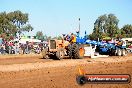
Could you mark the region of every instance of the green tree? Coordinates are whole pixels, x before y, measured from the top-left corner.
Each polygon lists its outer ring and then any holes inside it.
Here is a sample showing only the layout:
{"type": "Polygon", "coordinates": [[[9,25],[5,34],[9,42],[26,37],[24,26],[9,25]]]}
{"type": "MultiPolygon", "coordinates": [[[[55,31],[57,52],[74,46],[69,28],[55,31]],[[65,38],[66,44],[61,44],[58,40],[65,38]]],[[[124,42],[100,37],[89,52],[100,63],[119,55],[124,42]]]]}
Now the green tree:
{"type": "Polygon", "coordinates": [[[107,14],[109,15],[104,14],[104,15],[99,16],[96,20],[94,24],[94,26],[93,33],[88,36],[91,38],[93,38],[97,40],[99,37],[101,39],[105,37],[112,37],[112,38],[116,36],[116,34],[118,31],[119,30],[118,25],[119,20],[117,18],[114,14],[107,14]]]}
{"type": "Polygon", "coordinates": [[[56,39],[61,40],[63,39],[62,36],[55,36],[57,37],[53,37],[52,39],[56,39]]]}
{"type": "Polygon", "coordinates": [[[115,37],[115,35],[119,29],[118,26],[119,21],[115,15],[113,14],[109,14],[108,17],[106,26],[107,30],[107,32],[109,35],[109,37],[115,37]]]}
{"type": "Polygon", "coordinates": [[[28,32],[32,30],[33,30],[33,28],[28,22],[29,18],[28,20],[28,14],[27,13],[23,13],[20,11],[13,11],[15,12],[10,12],[8,13],[4,12],[0,13],[0,34],[5,33],[6,37],[6,39],[9,39],[11,37],[16,37],[16,34],[19,33],[20,34],[24,31],[28,31],[28,32]]]}
{"type": "Polygon", "coordinates": [[[36,34],[37,39],[44,40],[44,36],[42,31],[38,31],[36,34]]]}
{"type": "Polygon", "coordinates": [[[53,37],[49,36],[47,37],[47,41],[51,40],[52,38],[53,37]]]}
{"type": "Polygon", "coordinates": [[[22,12],[18,10],[18,11],[11,12],[7,14],[9,21],[14,25],[15,25],[18,33],[22,33],[24,31],[28,31],[28,32],[33,30],[32,26],[29,24],[28,23],[29,18],[28,20],[28,14],[26,13],[22,13],[22,12]]]}
{"type": "Polygon", "coordinates": [[[132,37],[132,25],[131,24],[128,24],[124,25],[121,29],[121,34],[125,36],[126,37],[132,37]]]}
{"type": "Polygon", "coordinates": [[[96,21],[95,20],[93,32],[97,34],[98,33],[105,33],[106,32],[105,27],[106,22],[107,18],[106,13],[105,15],[99,16],[96,21]]]}
{"type": "Polygon", "coordinates": [[[93,40],[97,40],[96,33],[93,33],[88,36],[89,38],[89,39],[93,40]]]}
{"type": "Polygon", "coordinates": [[[45,38],[43,39],[44,41],[48,41],[48,36],[46,35],[42,36],[45,38]]]}

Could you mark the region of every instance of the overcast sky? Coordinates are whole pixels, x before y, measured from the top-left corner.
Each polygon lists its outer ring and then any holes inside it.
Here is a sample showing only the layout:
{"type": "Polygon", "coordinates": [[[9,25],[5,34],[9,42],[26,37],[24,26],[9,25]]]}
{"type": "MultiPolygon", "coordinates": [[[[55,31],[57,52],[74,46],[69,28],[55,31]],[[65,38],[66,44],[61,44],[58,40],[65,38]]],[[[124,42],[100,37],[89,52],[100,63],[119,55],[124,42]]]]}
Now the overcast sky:
{"type": "Polygon", "coordinates": [[[88,34],[92,32],[94,25],[94,23],[98,16],[105,14],[107,14],[112,13],[116,15],[120,21],[119,20],[119,25],[120,29],[124,24],[132,24],[132,1],[130,0],[87,0],[1,0],[0,3],[0,12],[6,11],[7,12],[16,11],[14,10],[19,10],[25,13],[28,13],[29,15],[29,22],[34,28],[35,29],[31,32],[29,33],[26,33],[26,35],[35,35],[37,31],[41,31],[45,34],[49,36],[55,36],[71,32],[75,33],[75,32],[78,28],[78,18],[80,18],[81,28],[81,34],[83,35],[85,30],[86,30],[88,34]]]}

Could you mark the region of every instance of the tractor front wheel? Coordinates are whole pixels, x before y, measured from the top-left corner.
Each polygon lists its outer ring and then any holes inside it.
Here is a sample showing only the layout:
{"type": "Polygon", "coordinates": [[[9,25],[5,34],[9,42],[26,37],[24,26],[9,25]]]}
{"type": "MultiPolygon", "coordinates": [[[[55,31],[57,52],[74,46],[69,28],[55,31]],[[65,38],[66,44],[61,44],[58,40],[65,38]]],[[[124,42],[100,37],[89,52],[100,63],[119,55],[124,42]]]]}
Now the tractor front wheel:
{"type": "Polygon", "coordinates": [[[47,50],[48,49],[43,49],[42,52],[42,57],[46,59],[49,59],[49,57],[47,53],[48,53],[47,50]]]}
{"type": "Polygon", "coordinates": [[[65,49],[61,48],[57,50],[56,55],[57,59],[61,60],[62,59],[64,58],[64,50],[65,49]]]}

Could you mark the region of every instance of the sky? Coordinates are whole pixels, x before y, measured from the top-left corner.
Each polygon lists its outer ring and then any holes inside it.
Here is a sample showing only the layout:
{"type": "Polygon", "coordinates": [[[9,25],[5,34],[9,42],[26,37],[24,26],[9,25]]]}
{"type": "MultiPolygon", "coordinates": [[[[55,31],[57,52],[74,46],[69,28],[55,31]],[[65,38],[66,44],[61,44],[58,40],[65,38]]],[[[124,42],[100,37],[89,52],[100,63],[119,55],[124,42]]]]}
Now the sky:
{"type": "Polygon", "coordinates": [[[7,12],[11,12],[17,10],[19,10],[23,12],[24,13],[28,13],[29,15],[29,23],[33,26],[34,30],[32,32],[26,33],[24,34],[27,35],[31,35],[31,36],[35,35],[37,31],[42,31],[44,35],[45,34],[49,36],[54,36],[54,37],[59,35],[66,34],[71,33],[69,32],[75,33],[78,29],[79,22],[78,20],[80,17],[80,29],[81,35],[84,35],[85,30],[87,31],[87,35],[88,34],[92,33],[94,27],[94,23],[97,18],[101,15],[113,13],[119,20],[119,28],[123,27],[123,25],[128,24],[132,24],[132,0],[1,0],[0,3],[0,12],[6,11],[7,12]]]}

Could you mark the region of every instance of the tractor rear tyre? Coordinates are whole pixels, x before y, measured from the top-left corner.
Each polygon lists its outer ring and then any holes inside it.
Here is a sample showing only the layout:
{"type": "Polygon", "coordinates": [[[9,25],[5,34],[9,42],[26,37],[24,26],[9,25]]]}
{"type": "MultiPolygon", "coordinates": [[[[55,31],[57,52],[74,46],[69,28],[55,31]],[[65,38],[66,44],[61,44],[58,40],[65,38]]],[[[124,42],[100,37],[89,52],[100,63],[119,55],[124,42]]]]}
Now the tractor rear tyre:
{"type": "Polygon", "coordinates": [[[73,57],[76,59],[82,59],[84,56],[85,51],[83,45],[78,45],[74,43],[72,46],[73,52],[73,57]]]}
{"type": "Polygon", "coordinates": [[[67,53],[70,59],[71,57],[72,59],[72,45],[70,44],[69,43],[67,53]]]}
{"type": "Polygon", "coordinates": [[[65,52],[64,54],[64,50],[65,49],[61,48],[57,50],[56,55],[57,59],[61,60],[62,59],[64,58],[65,52]]]}

